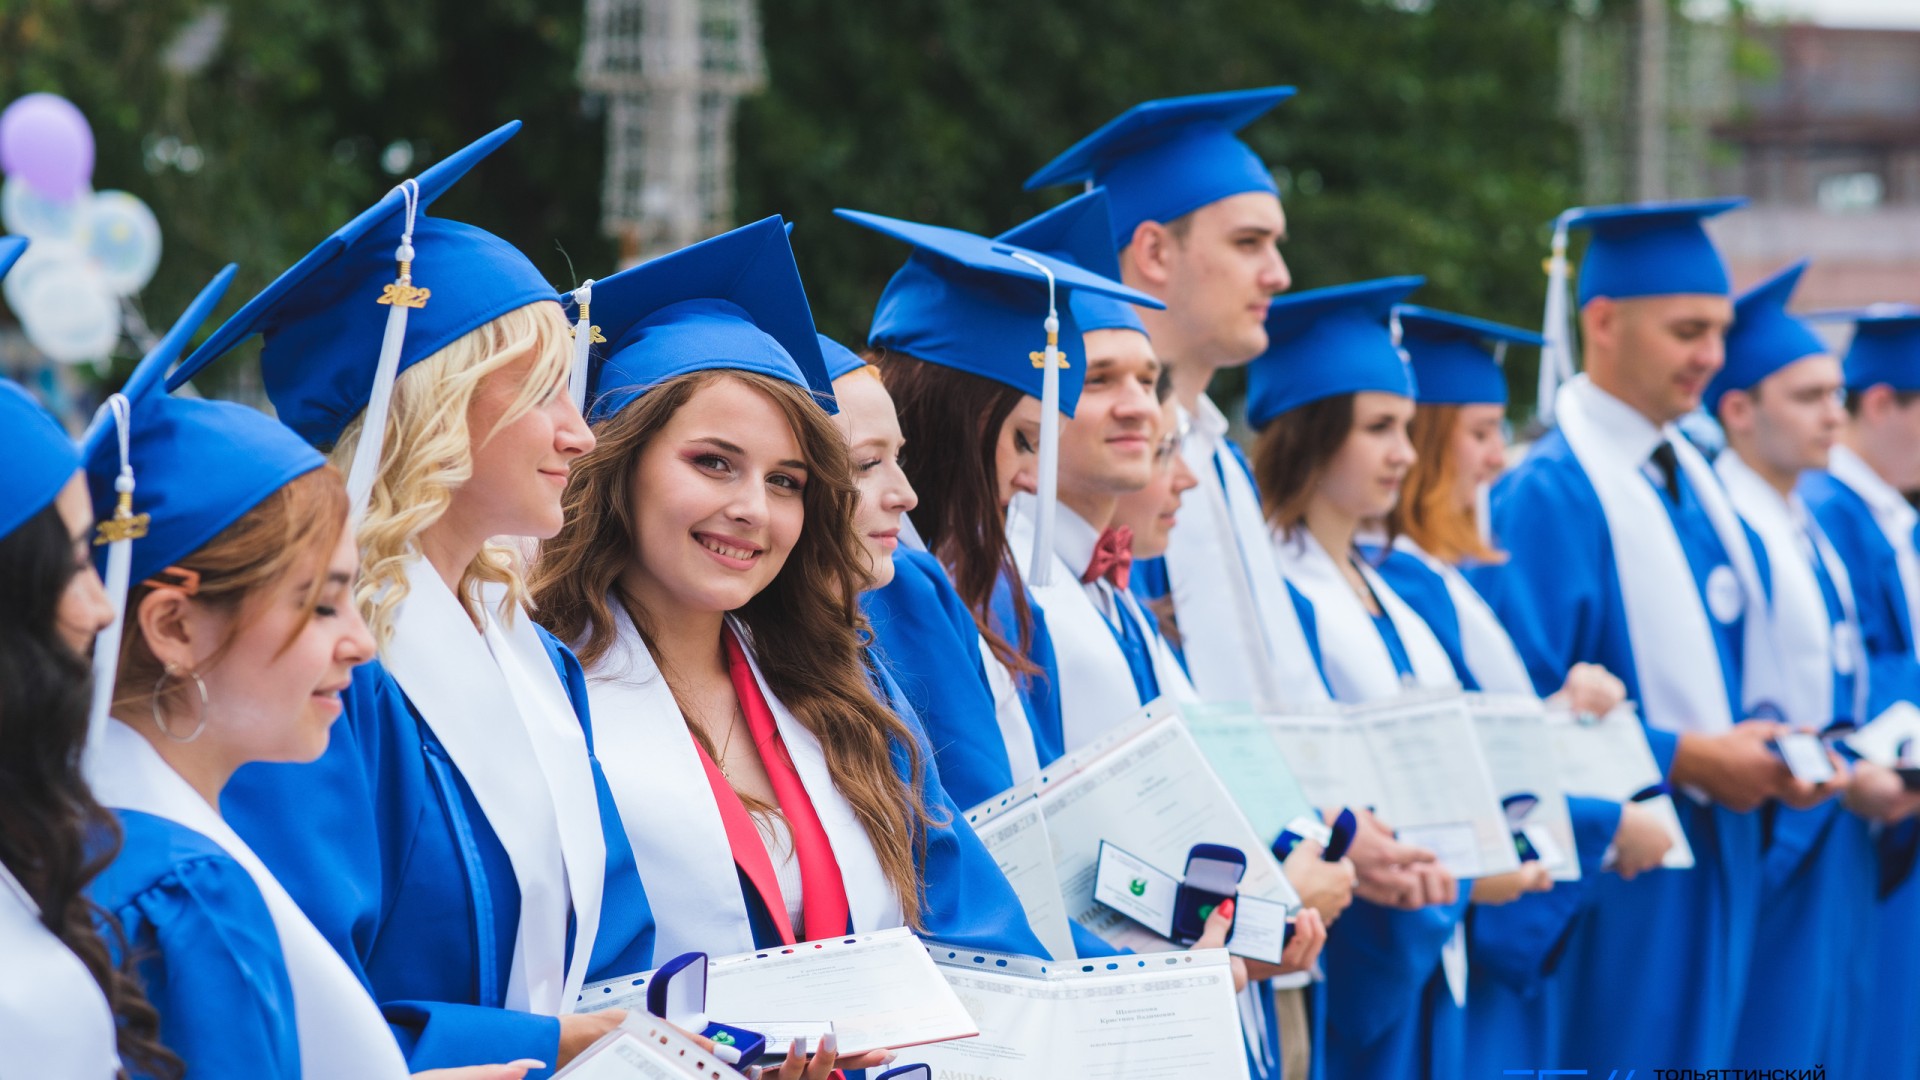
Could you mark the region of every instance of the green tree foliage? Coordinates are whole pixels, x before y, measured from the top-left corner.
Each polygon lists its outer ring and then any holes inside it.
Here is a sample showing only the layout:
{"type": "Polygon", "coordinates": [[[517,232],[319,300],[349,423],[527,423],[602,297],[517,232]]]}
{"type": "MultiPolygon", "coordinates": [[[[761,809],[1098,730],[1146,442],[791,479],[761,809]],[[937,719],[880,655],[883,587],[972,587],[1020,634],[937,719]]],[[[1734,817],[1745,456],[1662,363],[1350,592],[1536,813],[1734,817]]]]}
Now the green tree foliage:
{"type": "MultiPolygon", "coordinates": [[[[1430,278],[1418,301],[1527,325],[1538,325],[1549,223],[1574,197],[1574,139],[1556,115],[1558,37],[1566,5],[1548,0],[1434,0],[1430,5],[1352,0],[903,0],[885,4],[822,0],[782,0],[762,5],[771,87],[744,106],[739,127],[739,216],[780,212],[800,222],[793,238],[823,330],[851,343],[862,340],[879,290],[904,256],[903,246],[831,219],[830,208],[843,206],[996,232],[1074,193],[1065,189],[1025,193],[1019,185],[1038,165],[1123,109],[1145,98],[1274,84],[1296,85],[1300,95],[1248,129],[1247,136],[1282,179],[1291,235],[1285,251],[1299,289],[1409,272],[1430,278]]],[[[1516,396],[1530,400],[1533,358],[1515,353],[1516,396]]]]}
{"type": "MultiPolygon", "coordinates": [[[[798,223],[795,243],[823,330],[857,343],[902,247],[830,218],[831,207],[846,206],[995,232],[1068,196],[1066,189],[1023,193],[1020,182],[1056,152],[1127,106],[1147,97],[1286,83],[1302,92],[1247,133],[1283,181],[1292,236],[1285,250],[1300,289],[1410,271],[1430,277],[1420,301],[1526,324],[1538,321],[1547,221],[1573,198],[1573,139],[1556,117],[1557,45],[1565,0],[766,0],[761,3],[770,86],[742,105],[738,137],[738,218],[779,212],[798,223]]],[[[382,150],[403,140],[415,150],[409,173],[509,117],[526,121],[526,131],[446,198],[443,209],[498,231],[527,251],[558,286],[607,271],[615,251],[598,229],[603,127],[597,104],[574,85],[584,0],[249,1],[225,3],[225,33],[203,69],[171,73],[165,53],[208,0],[8,0],[0,6],[0,100],[43,88],[70,96],[91,118],[99,145],[98,186],[128,188],[154,205],[168,241],[161,272],[141,300],[151,322],[162,326],[224,261],[243,265],[231,308],[398,179],[381,168],[382,150]],[[202,152],[196,172],[156,160],[154,149],[169,137],[202,152]]],[[[1516,356],[1515,389],[1527,397],[1532,358],[1516,356]]]]}

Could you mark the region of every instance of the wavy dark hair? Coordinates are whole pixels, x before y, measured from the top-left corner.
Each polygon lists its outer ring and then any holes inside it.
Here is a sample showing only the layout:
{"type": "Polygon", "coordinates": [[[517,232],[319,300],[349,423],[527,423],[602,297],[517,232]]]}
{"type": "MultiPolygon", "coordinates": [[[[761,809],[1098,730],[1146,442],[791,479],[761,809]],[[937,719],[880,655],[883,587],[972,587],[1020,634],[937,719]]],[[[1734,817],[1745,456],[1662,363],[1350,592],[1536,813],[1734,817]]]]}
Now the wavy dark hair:
{"type": "Polygon", "coordinates": [[[1006,535],[1006,519],[998,501],[996,456],[1001,427],[1026,394],[1000,382],[877,346],[864,355],[877,368],[894,402],[902,430],[913,443],[902,467],[920,500],[912,522],[930,551],[948,568],[956,591],[969,609],[982,636],[997,658],[1019,677],[1033,677],[1042,672],[994,623],[990,609],[993,592],[1003,571],[1012,579],[1016,641],[1030,641],[1034,622],[1006,535]]]}
{"type": "MultiPolygon", "coordinates": [[[[808,467],[802,494],[805,518],[798,541],[778,576],[733,614],[748,630],[747,644],[762,643],[755,656],[771,691],[819,741],[830,774],[859,819],[911,926],[921,927],[926,898],[921,874],[929,828],[948,824],[927,809],[923,754],[911,729],[876,692],[866,668],[865,644],[872,637],[857,600],[868,579],[865,554],[852,524],[858,501],[846,440],[808,392],[782,380],[739,370],[703,370],[669,379],[595,426],[596,447],[573,464],[563,500],[565,526],[541,546],[530,581],[535,620],[574,649],[587,667],[604,657],[615,641],[614,616],[607,597],[634,556],[633,536],[639,508],[632,504],[632,479],[640,457],[673,415],[701,390],[726,378],[762,392],[784,414],[808,467]],[[893,756],[896,746],[908,757],[910,784],[895,771],[893,756]]],[[[654,640],[647,612],[629,597],[621,600],[650,650],[654,640]]],[[[717,760],[715,749],[696,726],[688,729],[717,760]]]]}
{"type": "Polygon", "coordinates": [[[184,1071],[181,1061],[158,1041],[159,1018],[130,967],[115,967],[102,928],[124,944],[117,923],[85,894],[85,886],[113,860],[122,839],[116,818],[98,803],[82,779],[80,759],[87,736],[90,699],[90,663],[62,642],[56,623],[62,598],[79,569],[75,543],[57,509],[50,504],[0,540],[0,858],[40,909],[42,922],[80,960],[101,987],[117,1021],[118,1049],[122,1060],[145,1075],[176,1080],[184,1071]]]}

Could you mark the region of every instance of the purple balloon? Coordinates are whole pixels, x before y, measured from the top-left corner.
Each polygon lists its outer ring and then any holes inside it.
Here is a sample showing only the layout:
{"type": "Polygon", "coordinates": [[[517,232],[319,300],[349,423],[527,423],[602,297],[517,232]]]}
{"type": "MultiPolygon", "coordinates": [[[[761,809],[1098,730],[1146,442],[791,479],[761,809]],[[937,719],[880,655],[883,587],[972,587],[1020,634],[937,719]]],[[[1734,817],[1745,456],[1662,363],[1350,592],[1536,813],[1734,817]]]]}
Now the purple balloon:
{"type": "Polygon", "coordinates": [[[44,197],[63,202],[85,191],[94,165],[95,145],[89,125],[79,109],[61,96],[45,92],[26,95],[14,101],[0,116],[0,166],[9,176],[16,176],[44,197]]]}

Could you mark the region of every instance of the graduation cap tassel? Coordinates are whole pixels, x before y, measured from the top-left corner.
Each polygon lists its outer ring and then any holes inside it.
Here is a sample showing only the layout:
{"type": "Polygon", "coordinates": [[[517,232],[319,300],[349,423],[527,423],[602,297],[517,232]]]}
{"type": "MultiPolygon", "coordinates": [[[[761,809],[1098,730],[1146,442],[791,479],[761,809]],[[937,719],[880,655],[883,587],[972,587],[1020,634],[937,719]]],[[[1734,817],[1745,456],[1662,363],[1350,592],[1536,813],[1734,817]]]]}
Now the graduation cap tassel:
{"type": "Polygon", "coordinates": [[[572,331],[574,339],[574,354],[569,382],[570,395],[577,410],[585,415],[591,348],[593,343],[604,340],[597,327],[591,324],[589,311],[594,279],[587,279],[572,294],[578,310],[578,316],[572,331]]]}
{"type": "Polygon", "coordinates": [[[1046,345],[1040,359],[1043,366],[1043,386],[1038,479],[1038,508],[1029,579],[1031,587],[1045,587],[1050,580],[1057,495],[1058,444],[1060,419],[1059,396],[1059,370],[1061,363],[1055,275],[1043,263],[1020,252],[1007,252],[1011,257],[1034,267],[1046,276],[1048,288],[1048,313],[1044,324],[1047,336],[1046,345]]]}
{"type": "Polygon", "coordinates": [[[1545,342],[1541,350],[1536,413],[1542,424],[1553,424],[1555,403],[1560,384],[1574,377],[1570,316],[1568,244],[1568,215],[1564,213],[1556,219],[1551,252],[1547,265],[1548,282],[1542,330],[1545,342]]]}
{"type": "Polygon", "coordinates": [[[113,517],[97,525],[95,544],[108,546],[105,591],[113,617],[110,623],[96,636],[92,661],[93,684],[89,716],[88,747],[98,744],[110,712],[125,621],[125,606],[130,583],[132,541],[146,535],[150,516],[131,512],[135,482],[130,453],[131,402],[122,394],[114,394],[103,405],[95,423],[113,423],[117,433],[120,468],[113,485],[118,497],[113,517]]]}
{"type": "Polygon", "coordinates": [[[431,291],[412,285],[411,269],[415,255],[412,240],[420,196],[418,182],[410,178],[396,188],[405,202],[405,223],[401,241],[394,255],[399,268],[396,280],[385,287],[377,303],[390,307],[372,388],[357,449],[347,479],[351,510],[350,524],[357,530],[367,511],[383,454],[385,429],[410,309],[425,307],[431,291]]]}

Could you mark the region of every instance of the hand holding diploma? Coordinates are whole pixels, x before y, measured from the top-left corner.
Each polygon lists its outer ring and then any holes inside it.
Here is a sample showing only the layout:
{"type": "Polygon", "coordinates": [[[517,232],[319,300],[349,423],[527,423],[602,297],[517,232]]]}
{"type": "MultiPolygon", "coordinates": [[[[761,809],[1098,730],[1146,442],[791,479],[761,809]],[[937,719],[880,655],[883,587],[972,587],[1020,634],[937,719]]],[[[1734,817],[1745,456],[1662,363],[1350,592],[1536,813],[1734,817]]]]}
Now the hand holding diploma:
{"type": "Polygon", "coordinates": [[[837,1068],[850,1071],[876,1068],[894,1060],[895,1055],[889,1051],[879,1050],[843,1057],[836,1055],[837,1041],[833,1032],[822,1035],[815,1051],[809,1057],[805,1039],[796,1039],[790,1049],[787,1057],[777,1066],[767,1066],[754,1071],[757,1080],[828,1080],[837,1068]]]}
{"type": "Polygon", "coordinates": [[[1621,680],[1599,665],[1581,662],[1572,666],[1561,689],[1547,700],[1550,705],[1564,709],[1576,715],[1604,716],[1624,702],[1626,696],[1625,685],[1621,680]]]}
{"type": "Polygon", "coordinates": [[[1681,733],[1669,775],[1674,786],[1702,789],[1715,802],[1738,812],[1749,812],[1783,789],[1791,779],[1787,766],[1769,745],[1776,735],[1787,729],[1782,724],[1766,720],[1745,720],[1717,734],[1681,733]]]}
{"type": "Polygon", "coordinates": [[[1331,926],[1350,905],[1355,894],[1357,874],[1353,859],[1344,857],[1330,862],[1323,858],[1324,848],[1312,839],[1303,839],[1292,850],[1282,864],[1285,874],[1301,897],[1302,904],[1316,912],[1324,926],[1331,926]]]}
{"type": "Polygon", "coordinates": [[[1518,870],[1473,880],[1469,885],[1471,903],[1482,906],[1497,906],[1511,903],[1526,894],[1550,891],[1553,886],[1552,876],[1545,866],[1538,862],[1527,862],[1518,870]]]}
{"type": "Polygon", "coordinates": [[[1359,825],[1349,854],[1356,871],[1355,893],[1361,898],[1380,906],[1413,910],[1433,904],[1450,902],[1450,897],[1457,895],[1457,882],[1437,862],[1433,852],[1399,841],[1388,826],[1368,810],[1356,809],[1353,813],[1359,825]]]}
{"type": "Polygon", "coordinates": [[[1673,839],[1664,820],[1651,808],[1640,803],[1628,802],[1622,804],[1622,813],[1612,841],[1614,859],[1611,869],[1625,880],[1631,880],[1641,873],[1660,867],[1673,844],[1673,839]]]}
{"type": "Polygon", "coordinates": [[[1848,810],[1864,819],[1889,824],[1903,820],[1920,811],[1920,791],[1908,790],[1902,778],[1894,769],[1862,758],[1853,764],[1852,777],[1843,796],[1848,810]]]}

